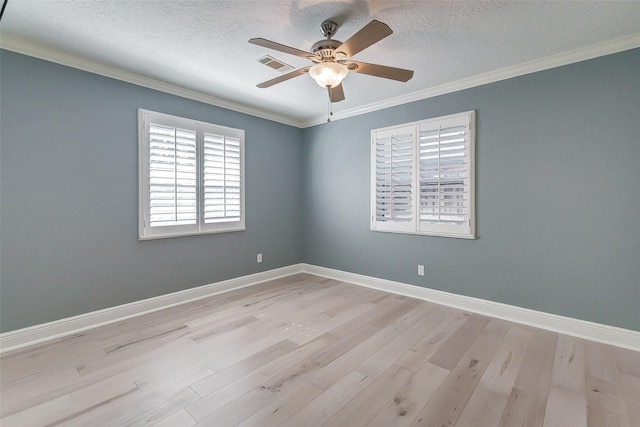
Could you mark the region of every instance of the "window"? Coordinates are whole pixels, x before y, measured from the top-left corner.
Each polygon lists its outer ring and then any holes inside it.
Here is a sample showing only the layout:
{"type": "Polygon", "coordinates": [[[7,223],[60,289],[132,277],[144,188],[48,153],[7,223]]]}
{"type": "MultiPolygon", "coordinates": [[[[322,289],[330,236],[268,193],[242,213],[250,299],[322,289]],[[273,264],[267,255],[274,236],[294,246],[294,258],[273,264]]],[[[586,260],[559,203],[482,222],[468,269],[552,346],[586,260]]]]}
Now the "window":
{"type": "Polygon", "coordinates": [[[220,232],[244,230],[244,131],[139,109],[138,119],[139,133],[139,239],[149,239],[220,232]]]}
{"type": "Polygon", "coordinates": [[[372,164],[371,191],[371,230],[378,231],[420,234],[464,238],[475,238],[474,173],[475,111],[371,130],[371,160],[372,164]]]}

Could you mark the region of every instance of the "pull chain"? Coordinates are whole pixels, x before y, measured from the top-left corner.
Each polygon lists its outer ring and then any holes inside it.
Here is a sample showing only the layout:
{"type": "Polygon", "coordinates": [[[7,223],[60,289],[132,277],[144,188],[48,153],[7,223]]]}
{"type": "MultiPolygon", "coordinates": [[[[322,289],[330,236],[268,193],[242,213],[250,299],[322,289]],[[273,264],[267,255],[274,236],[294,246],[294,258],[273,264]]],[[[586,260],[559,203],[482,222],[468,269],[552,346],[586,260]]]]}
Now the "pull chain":
{"type": "Polygon", "coordinates": [[[332,106],[331,98],[329,98],[328,103],[328,114],[327,123],[331,122],[331,116],[333,115],[332,106]]]}

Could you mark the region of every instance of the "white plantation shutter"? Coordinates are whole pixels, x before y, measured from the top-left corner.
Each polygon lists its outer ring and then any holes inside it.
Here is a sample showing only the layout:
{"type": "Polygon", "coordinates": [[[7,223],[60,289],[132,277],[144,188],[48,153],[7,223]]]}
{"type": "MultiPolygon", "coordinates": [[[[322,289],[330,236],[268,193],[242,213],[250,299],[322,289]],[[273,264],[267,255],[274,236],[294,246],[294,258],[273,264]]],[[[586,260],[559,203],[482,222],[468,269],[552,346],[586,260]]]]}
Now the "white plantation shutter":
{"type": "Polygon", "coordinates": [[[244,131],[238,130],[139,109],[140,155],[140,215],[139,238],[146,239],[225,231],[244,230],[244,131]]]}
{"type": "Polygon", "coordinates": [[[158,125],[151,123],[149,133],[149,207],[150,211],[149,220],[150,227],[157,227],[179,225],[193,225],[197,223],[197,181],[196,132],[158,125]]]}
{"type": "Polygon", "coordinates": [[[457,116],[446,119],[424,121],[419,124],[419,178],[420,194],[419,227],[420,231],[430,231],[445,234],[471,235],[471,211],[472,193],[471,176],[473,160],[470,129],[471,119],[466,116],[457,116]]]}
{"type": "Polygon", "coordinates": [[[384,224],[388,228],[396,230],[410,230],[415,227],[415,185],[413,176],[414,172],[414,153],[413,144],[415,131],[413,127],[405,127],[376,133],[373,139],[374,159],[374,175],[375,188],[373,212],[374,222],[384,224]]]}
{"type": "Polygon", "coordinates": [[[205,133],[204,138],[204,223],[211,223],[240,221],[241,195],[240,174],[241,170],[240,145],[240,139],[222,135],[210,134],[205,133]]]}
{"type": "Polygon", "coordinates": [[[443,117],[372,131],[372,202],[372,230],[405,232],[454,237],[475,238],[474,205],[474,139],[475,113],[470,112],[443,117]]]}

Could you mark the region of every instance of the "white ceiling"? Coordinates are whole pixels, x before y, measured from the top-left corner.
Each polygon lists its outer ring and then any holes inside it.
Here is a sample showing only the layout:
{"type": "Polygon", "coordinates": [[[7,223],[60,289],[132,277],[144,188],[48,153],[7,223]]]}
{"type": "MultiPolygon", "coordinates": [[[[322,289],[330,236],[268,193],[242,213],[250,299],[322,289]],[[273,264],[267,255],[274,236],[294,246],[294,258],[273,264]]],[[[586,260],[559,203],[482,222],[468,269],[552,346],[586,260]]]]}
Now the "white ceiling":
{"type": "Polygon", "coordinates": [[[9,0],[0,27],[0,42],[2,47],[174,92],[188,88],[184,93],[194,98],[303,127],[326,120],[328,101],[326,92],[305,75],[265,89],[256,88],[256,84],[281,74],[255,61],[266,53],[297,68],[312,64],[307,60],[250,44],[249,38],[261,37],[304,50],[323,38],[319,26],[322,21],[332,19],[340,24],[335,39],[344,41],[373,19],[387,23],[395,33],[353,57],[357,60],[415,70],[414,78],[405,83],[351,73],[343,83],[346,100],[333,106],[337,118],[408,100],[417,99],[452,88],[498,79],[606,53],[640,46],[640,1],[421,1],[209,0],[205,1],[99,0],[9,0]]]}

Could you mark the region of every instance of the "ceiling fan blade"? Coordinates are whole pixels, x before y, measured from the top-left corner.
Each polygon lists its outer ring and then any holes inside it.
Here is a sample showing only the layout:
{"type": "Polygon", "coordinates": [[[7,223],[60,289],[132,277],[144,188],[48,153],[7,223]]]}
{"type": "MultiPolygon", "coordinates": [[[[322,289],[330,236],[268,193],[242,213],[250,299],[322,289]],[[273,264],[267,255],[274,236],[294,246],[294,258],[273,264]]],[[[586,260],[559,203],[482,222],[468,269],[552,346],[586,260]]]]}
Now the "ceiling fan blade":
{"type": "Polygon", "coordinates": [[[258,88],[266,88],[271,86],[285,81],[303,74],[307,73],[310,67],[305,67],[288,73],[280,76],[276,78],[266,81],[257,85],[258,88]]]}
{"type": "Polygon", "coordinates": [[[307,59],[315,56],[312,53],[308,52],[281,44],[261,38],[253,38],[248,41],[251,43],[257,45],[275,50],[289,54],[307,59]]]}
{"type": "Polygon", "coordinates": [[[336,52],[341,52],[345,54],[347,58],[352,56],[390,35],[393,33],[389,26],[377,20],[373,20],[336,49],[336,52]]]}
{"type": "Polygon", "coordinates": [[[339,102],[344,100],[345,98],[344,92],[342,84],[339,85],[333,88],[328,88],[329,97],[331,102],[334,103],[339,102]]]}
{"type": "Polygon", "coordinates": [[[394,80],[405,82],[409,80],[413,77],[414,71],[410,70],[380,65],[354,61],[350,61],[346,64],[350,71],[394,80]],[[351,69],[350,64],[358,65],[356,69],[351,69]]]}

